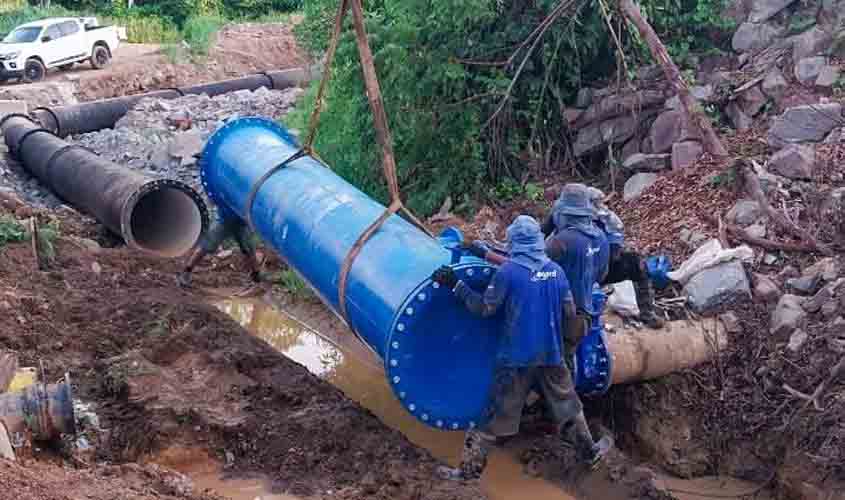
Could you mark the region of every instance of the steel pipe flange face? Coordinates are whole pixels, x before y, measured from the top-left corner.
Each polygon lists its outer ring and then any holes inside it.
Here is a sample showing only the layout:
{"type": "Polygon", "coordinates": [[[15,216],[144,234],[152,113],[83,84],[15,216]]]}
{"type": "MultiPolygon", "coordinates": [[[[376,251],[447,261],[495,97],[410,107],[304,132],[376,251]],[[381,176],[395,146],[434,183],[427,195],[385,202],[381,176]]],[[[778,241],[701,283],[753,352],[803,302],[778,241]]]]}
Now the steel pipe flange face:
{"type": "MultiPolygon", "coordinates": [[[[414,392],[414,384],[408,382],[409,374],[402,361],[414,355],[412,349],[406,347],[411,336],[424,336],[428,333],[422,330],[429,324],[425,317],[427,310],[435,299],[441,298],[446,294],[452,295],[452,291],[444,288],[437,283],[427,279],[418,289],[408,296],[395,320],[385,353],[384,363],[388,381],[394,393],[404,408],[421,422],[429,426],[446,430],[460,430],[471,429],[482,423],[480,414],[477,418],[456,418],[446,415],[442,415],[432,408],[428,408],[414,392]]],[[[488,284],[495,269],[492,265],[479,261],[478,263],[460,264],[453,266],[457,277],[476,290],[484,290],[488,284]]]]}

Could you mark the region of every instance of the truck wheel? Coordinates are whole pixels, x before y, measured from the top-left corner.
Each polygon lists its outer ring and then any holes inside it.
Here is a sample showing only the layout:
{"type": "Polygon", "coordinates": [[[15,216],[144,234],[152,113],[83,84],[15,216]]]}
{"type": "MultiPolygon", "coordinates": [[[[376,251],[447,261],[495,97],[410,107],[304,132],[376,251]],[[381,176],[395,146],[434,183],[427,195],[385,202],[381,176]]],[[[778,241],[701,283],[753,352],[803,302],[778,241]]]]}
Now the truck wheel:
{"type": "Polygon", "coordinates": [[[62,71],[68,71],[72,69],[74,65],[74,63],[70,63],[63,65],[59,66],[59,69],[62,71]]]}
{"type": "Polygon", "coordinates": [[[105,67],[109,62],[111,57],[109,52],[107,48],[103,46],[99,45],[94,47],[92,54],[91,60],[91,64],[94,69],[101,69],[105,67]]]}
{"type": "Polygon", "coordinates": [[[38,59],[28,59],[25,64],[23,81],[27,83],[36,82],[42,80],[46,73],[46,68],[38,59]]]}

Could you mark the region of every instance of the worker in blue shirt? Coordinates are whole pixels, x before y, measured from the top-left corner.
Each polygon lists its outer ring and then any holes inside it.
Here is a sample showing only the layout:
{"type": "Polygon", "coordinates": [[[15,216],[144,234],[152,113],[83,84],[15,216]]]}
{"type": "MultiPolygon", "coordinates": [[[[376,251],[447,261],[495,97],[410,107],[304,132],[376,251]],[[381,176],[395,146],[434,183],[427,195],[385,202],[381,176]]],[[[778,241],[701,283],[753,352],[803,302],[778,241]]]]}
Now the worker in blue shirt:
{"type": "MultiPolygon", "coordinates": [[[[564,190],[581,190],[586,193],[594,209],[594,216],[593,221],[606,235],[609,245],[609,259],[608,272],[600,284],[605,285],[617,283],[629,280],[633,283],[637,302],[640,314],[638,319],[651,328],[661,328],[665,322],[654,312],[654,296],[653,287],[646,271],[641,255],[637,252],[624,246],[624,225],[621,219],[604,204],[605,195],[601,190],[581,184],[574,183],[565,185],[564,190]]],[[[543,231],[546,236],[551,236],[557,229],[554,219],[554,207],[543,225],[543,231]]]]}
{"type": "MultiPolygon", "coordinates": [[[[507,229],[508,259],[501,265],[483,294],[474,291],[457,277],[451,267],[443,266],[434,273],[432,279],[453,292],[469,311],[480,316],[491,316],[504,306],[504,323],[500,332],[491,402],[485,426],[467,432],[460,467],[441,467],[438,472],[446,479],[467,480],[479,479],[486,465],[488,453],[497,439],[517,434],[527,395],[532,388],[538,387],[548,404],[555,421],[561,424],[571,422],[575,430],[574,442],[578,458],[594,468],[612,445],[609,438],[594,442],[582,410],[581,402],[575,390],[571,374],[562,360],[562,342],[575,309],[568,281],[562,269],[547,257],[540,225],[532,217],[521,215],[507,229]]],[[[471,252],[484,259],[490,252],[482,243],[471,246],[471,252]]]]}
{"type": "Polygon", "coordinates": [[[546,251],[549,257],[562,267],[570,283],[576,310],[575,321],[576,325],[573,329],[573,334],[567,337],[565,346],[567,363],[571,363],[573,355],[580,341],[590,329],[591,316],[595,314],[592,298],[592,292],[595,284],[602,282],[608,271],[609,257],[609,245],[605,234],[593,222],[595,210],[585,191],[569,183],[562,190],[560,197],[554,205],[552,215],[556,230],[546,241],[546,251]]]}

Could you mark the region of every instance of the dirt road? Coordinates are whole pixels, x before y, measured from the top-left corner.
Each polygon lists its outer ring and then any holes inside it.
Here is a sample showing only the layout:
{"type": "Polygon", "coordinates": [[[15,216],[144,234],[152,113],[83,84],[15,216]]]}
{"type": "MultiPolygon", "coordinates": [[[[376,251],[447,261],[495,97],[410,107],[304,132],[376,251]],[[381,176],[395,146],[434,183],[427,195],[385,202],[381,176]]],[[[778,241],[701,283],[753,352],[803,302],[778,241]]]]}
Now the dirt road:
{"type": "Polygon", "coordinates": [[[308,65],[308,59],[296,43],[291,26],[283,24],[239,24],[227,26],[220,30],[207,56],[190,56],[185,50],[177,48],[175,57],[166,54],[172,50],[155,45],[143,44],[122,44],[116,52],[110,65],[101,70],[95,70],[87,63],[77,64],[70,71],[52,70],[44,81],[32,84],[13,83],[0,86],[0,98],[22,99],[29,101],[32,106],[61,103],[54,97],[56,86],[68,88],[62,94],[72,94],[79,102],[126,95],[160,89],[225,79],[264,71],[300,67],[308,65]]]}

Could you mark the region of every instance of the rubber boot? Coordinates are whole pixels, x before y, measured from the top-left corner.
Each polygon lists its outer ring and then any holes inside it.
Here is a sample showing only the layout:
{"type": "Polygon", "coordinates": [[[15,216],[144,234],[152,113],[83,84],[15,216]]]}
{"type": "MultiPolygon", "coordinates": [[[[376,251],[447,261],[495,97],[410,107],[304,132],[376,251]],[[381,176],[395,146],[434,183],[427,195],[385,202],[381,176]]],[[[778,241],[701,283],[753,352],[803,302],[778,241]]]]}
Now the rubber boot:
{"type": "MultiPolygon", "coordinates": [[[[611,438],[607,436],[602,437],[599,441],[594,442],[585,418],[582,411],[573,420],[572,430],[570,435],[574,440],[575,449],[577,458],[590,469],[593,470],[597,468],[613,446],[613,442],[611,438]]],[[[566,439],[565,435],[561,435],[562,439],[566,439]]]]}
{"type": "Polygon", "coordinates": [[[637,303],[640,313],[639,320],[651,329],[661,329],[664,325],[664,320],[654,312],[654,298],[653,289],[649,280],[646,278],[639,281],[635,282],[635,292],[637,303]]]}
{"type": "Polygon", "coordinates": [[[486,467],[490,449],[495,442],[495,437],[486,434],[477,430],[471,430],[466,433],[463,447],[461,464],[456,468],[445,466],[441,466],[437,468],[437,473],[439,477],[446,480],[463,481],[479,481],[483,472],[486,467]]]}

